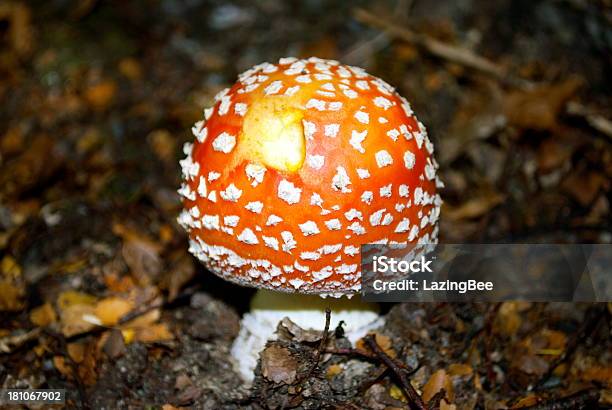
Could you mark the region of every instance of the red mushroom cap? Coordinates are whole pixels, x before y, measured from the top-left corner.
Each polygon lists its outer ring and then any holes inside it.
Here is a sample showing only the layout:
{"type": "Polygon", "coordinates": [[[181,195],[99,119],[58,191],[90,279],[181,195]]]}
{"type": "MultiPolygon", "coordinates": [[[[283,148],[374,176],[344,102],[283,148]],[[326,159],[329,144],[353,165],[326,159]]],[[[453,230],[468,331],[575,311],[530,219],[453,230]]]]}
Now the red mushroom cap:
{"type": "Polygon", "coordinates": [[[436,176],[437,165],[433,157],[433,147],[422,124],[415,117],[407,101],[388,84],[360,69],[329,60],[284,58],[277,64],[263,63],[240,75],[238,83],[216,95],[215,107],[205,110],[205,119],[192,127],[196,140],[185,145],[186,160],[181,161],[184,182],[179,191],[185,205],[178,222],[189,232],[191,252],[217,275],[239,284],[290,292],[329,294],[355,293],[360,287],[360,245],[368,243],[436,243],[437,223],[441,201],[435,189],[441,185],[436,176]]]}

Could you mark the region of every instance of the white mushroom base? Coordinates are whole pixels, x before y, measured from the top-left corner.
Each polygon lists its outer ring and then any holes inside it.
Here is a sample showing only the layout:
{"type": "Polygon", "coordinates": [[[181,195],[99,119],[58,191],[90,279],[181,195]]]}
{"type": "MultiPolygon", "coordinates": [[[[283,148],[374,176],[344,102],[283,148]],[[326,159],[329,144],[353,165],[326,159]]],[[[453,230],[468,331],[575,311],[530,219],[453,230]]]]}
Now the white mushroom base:
{"type": "Polygon", "coordinates": [[[335,329],[340,322],[344,320],[344,327],[345,335],[353,344],[370,331],[383,325],[385,319],[379,315],[378,305],[361,301],[359,294],[351,298],[324,298],[314,295],[307,295],[283,293],[266,290],[258,290],[251,302],[251,310],[243,316],[239,334],[233,344],[231,351],[235,369],[247,383],[254,379],[254,371],[259,355],[268,340],[276,338],[275,332],[279,323],[285,316],[303,329],[324,330],[325,316],[324,311],[328,306],[331,310],[330,330],[335,329]]]}

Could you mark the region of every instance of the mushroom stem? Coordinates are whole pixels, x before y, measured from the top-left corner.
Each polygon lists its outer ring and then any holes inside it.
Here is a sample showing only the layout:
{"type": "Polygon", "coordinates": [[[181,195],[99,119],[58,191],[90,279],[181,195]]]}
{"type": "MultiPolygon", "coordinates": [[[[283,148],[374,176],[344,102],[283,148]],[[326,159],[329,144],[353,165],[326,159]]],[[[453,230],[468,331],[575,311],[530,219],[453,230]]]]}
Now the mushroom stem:
{"type": "Polygon", "coordinates": [[[243,317],[239,334],[232,346],[231,352],[235,368],[245,382],[252,382],[256,365],[260,353],[268,340],[276,338],[276,330],[279,322],[286,317],[303,329],[322,330],[324,326],[325,308],[331,309],[331,318],[330,329],[336,328],[342,320],[344,327],[345,335],[353,344],[370,331],[381,326],[384,322],[384,318],[380,316],[378,305],[362,301],[359,295],[349,298],[324,298],[314,295],[292,294],[259,289],[251,301],[251,309],[243,317]]]}

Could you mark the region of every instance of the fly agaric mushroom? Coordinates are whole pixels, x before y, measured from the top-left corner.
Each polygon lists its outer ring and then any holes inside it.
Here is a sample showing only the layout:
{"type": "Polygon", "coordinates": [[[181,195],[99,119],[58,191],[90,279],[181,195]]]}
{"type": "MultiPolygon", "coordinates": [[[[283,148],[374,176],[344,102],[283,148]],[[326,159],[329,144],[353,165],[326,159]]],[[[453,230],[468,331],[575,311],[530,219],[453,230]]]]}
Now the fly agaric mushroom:
{"type": "MultiPolygon", "coordinates": [[[[436,176],[437,164],[433,157],[433,147],[422,124],[415,117],[407,101],[388,84],[359,68],[342,65],[334,60],[283,58],[276,64],[260,64],[240,75],[237,83],[216,95],[214,107],[204,110],[205,119],[192,127],[196,140],[184,146],[186,157],[181,163],[184,182],[179,190],[185,208],[177,220],[189,233],[190,251],[214,273],[237,284],[284,292],[340,297],[358,292],[360,288],[360,245],[368,243],[388,244],[411,243],[431,244],[437,242],[437,223],[441,201],[435,189],[442,185],[436,176]]],[[[266,321],[252,311],[243,318],[243,329],[234,347],[234,356],[244,349],[259,350],[275,330],[276,322],[266,328],[268,333],[254,341],[252,333],[266,321]]],[[[291,316],[300,305],[300,298],[262,296],[255,299],[261,312],[289,310],[283,314],[291,316]],[[272,299],[271,306],[259,306],[272,299]]],[[[363,309],[345,308],[345,312],[359,312],[364,321],[333,315],[351,326],[351,319],[363,331],[366,322],[380,324],[377,313],[370,307],[363,309]]],[[[314,317],[315,323],[296,323],[303,327],[321,326],[321,308],[314,317]]],[[[254,365],[254,358],[242,372],[244,376],[254,365]]]]}

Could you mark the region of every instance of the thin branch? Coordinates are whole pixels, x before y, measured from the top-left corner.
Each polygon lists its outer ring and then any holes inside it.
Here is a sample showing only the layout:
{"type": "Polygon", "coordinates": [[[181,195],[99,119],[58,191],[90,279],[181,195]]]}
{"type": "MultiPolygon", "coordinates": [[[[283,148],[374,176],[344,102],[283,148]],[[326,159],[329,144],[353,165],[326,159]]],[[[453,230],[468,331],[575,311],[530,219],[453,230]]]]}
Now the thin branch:
{"type": "Polygon", "coordinates": [[[557,357],[550,365],[547,371],[539,380],[535,385],[534,389],[541,388],[543,384],[547,381],[559,365],[569,360],[581,342],[592,334],[595,330],[599,322],[605,317],[607,310],[605,305],[597,304],[587,310],[582,324],[574,335],[569,340],[565,349],[562,354],[557,357]]]}
{"type": "Polygon", "coordinates": [[[41,328],[35,328],[25,333],[13,334],[0,338],[0,353],[11,353],[20,347],[28,342],[37,338],[40,333],[41,328]]]}
{"type": "Polygon", "coordinates": [[[363,23],[379,29],[394,37],[399,38],[407,42],[417,45],[432,55],[443,59],[484,73],[504,82],[519,86],[527,86],[528,82],[524,80],[511,76],[504,68],[490,60],[475,53],[468,49],[448,44],[423,34],[416,33],[409,29],[398,25],[381,16],[372,13],[363,9],[356,9],[354,15],[357,20],[363,23]]]}
{"type": "Polygon", "coordinates": [[[372,334],[368,334],[363,339],[367,345],[372,351],[394,374],[400,383],[401,387],[409,401],[417,410],[428,410],[428,408],[410,382],[404,369],[398,366],[396,362],[388,355],[386,354],[378,344],[372,334]]]}
{"type": "Polygon", "coordinates": [[[325,349],[329,335],[329,331],[331,319],[331,312],[330,308],[326,308],[325,313],[325,325],[320,342],[315,353],[315,357],[309,369],[304,374],[295,384],[299,385],[305,380],[310,378],[315,370],[318,366],[322,355],[325,349]]]}
{"type": "Polygon", "coordinates": [[[567,106],[567,110],[568,114],[575,116],[581,117],[587,122],[589,126],[598,131],[612,141],[612,121],[604,117],[593,112],[583,105],[579,103],[575,102],[569,102],[567,106]]]}
{"type": "Polygon", "coordinates": [[[372,361],[379,361],[378,357],[371,354],[363,350],[359,349],[347,348],[349,349],[326,349],[324,353],[347,356],[355,356],[363,358],[372,361]]]}

